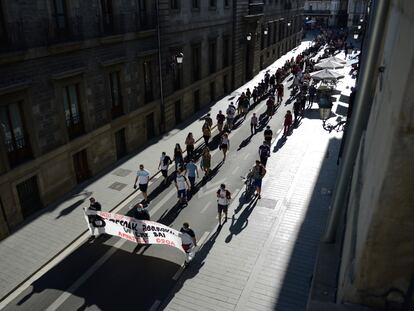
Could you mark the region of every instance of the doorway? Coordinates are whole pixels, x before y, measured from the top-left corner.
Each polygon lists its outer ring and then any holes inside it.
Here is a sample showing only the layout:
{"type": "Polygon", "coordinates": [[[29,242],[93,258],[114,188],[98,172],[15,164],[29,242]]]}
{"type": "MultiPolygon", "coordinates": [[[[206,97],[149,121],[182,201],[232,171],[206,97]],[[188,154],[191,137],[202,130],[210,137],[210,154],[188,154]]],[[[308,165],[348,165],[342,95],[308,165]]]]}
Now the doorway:
{"type": "Polygon", "coordinates": [[[181,122],[182,121],[181,112],[181,101],[179,100],[177,100],[174,104],[175,117],[176,123],[177,124],[181,122]]]}
{"type": "Polygon", "coordinates": [[[90,177],[90,172],[88,167],[87,154],[86,149],[83,149],[73,155],[73,160],[76,177],[77,183],[80,183],[86,180],[90,177]]]}
{"type": "Polygon", "coordinates": [[[118,160],[124,157],[127,153],[126,143],[125,134],[125,129],[123,128],[115,133],[115,138],[116,150],[117,160],[118,160]]]}
{"type": "Polygon", "coordinates": [[[194,112],[196,112],[200,110],[200,92],[201,91],[197,90],[195,91],[194,92],[194,112]]]}
{"type": "Polygon", "coordinates": [[[154,120],[154,113],[151,113],[146,116],[146,124],[147,140],[149,140],[155,137],[156,135],[154,120]]]}
{"type": "Polygon", "coordinates": [[[43,207],[40,197],[37,181],[37,177],[36,175],[18,184],[16,187],[20,204],[23,217],[26,218],[32,214],[39,210],[43,207]]]}

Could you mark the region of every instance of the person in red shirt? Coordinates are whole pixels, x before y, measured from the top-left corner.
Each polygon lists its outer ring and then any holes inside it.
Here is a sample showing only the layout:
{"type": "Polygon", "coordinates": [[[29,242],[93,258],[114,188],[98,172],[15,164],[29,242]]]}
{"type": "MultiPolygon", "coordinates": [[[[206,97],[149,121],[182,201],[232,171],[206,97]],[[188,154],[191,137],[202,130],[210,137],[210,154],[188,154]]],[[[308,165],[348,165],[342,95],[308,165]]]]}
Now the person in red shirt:
{"type": "Polygon", "coordinates": [[[290,110],[288,110],[284,118],[284,134],[282,135],[286,136],[289,132],[290,128],[292,124],[292,115],[290,110]]]}

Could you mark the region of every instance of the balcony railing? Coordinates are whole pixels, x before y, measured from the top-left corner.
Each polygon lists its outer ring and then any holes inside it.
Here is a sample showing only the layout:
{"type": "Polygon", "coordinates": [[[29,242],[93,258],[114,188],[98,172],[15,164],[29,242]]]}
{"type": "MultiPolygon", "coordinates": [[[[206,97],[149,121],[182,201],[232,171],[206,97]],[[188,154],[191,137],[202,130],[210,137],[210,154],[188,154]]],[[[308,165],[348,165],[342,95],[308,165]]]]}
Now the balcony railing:
{"type": "Polygon", "coordinates": [[[32,158],[32,154],[30,146],[24,135],[19,136],[14,139],[15,140],[10,139],[6,139],[5,143],[10,165],[10,167],[14,167],[22,163],[23,163],[32,158]]]}
{"type": "Polygon", "coordinates": [[[263,15],[264,13],[264,4],[263,2],[259,2],[257,3],[250,3],[248,7],[248,16],[252,16],[263,15]]]}
{"type": "Polygon", "coordinates": [[[80,116],[78,115],[70,117],[68,117],[66,118],[66,122],[68,131],[69,139],[71,140],[84,134],[84,128],[82,120],[80,116]]]}

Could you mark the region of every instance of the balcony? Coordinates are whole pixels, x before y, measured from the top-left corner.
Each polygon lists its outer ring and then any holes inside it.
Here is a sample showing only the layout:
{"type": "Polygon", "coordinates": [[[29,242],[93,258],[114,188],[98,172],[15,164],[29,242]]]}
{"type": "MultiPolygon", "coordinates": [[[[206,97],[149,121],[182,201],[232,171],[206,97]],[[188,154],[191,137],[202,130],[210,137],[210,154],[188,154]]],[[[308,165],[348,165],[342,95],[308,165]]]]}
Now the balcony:
{"type": "Polygon", "coordinates": [[[74,116],[68,116],[66,119],[66,124],[67,126],[69,139],[72,140],[84,134],[84,128],[83,123],[80,116],[78,115],[74,116]]]}
{"type": "Polygon", "coordinates": [[[30,146],[28,140],[24,138],[29,136],[23,135],[16,136],[16,133],[14,139],[10,137],[6,138],[5,143],[10,165],[10,167],[14,168],[20,164],[32,159],[32,154],[30,146]]]}

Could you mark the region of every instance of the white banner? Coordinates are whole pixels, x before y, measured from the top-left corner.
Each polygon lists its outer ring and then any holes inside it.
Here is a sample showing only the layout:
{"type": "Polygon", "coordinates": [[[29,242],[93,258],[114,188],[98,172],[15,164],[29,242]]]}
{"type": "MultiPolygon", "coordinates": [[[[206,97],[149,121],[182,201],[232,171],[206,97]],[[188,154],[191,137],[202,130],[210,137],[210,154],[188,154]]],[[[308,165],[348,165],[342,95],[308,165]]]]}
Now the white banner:
{"type": "Polygon", "coordinates": [[[172,246],[184,252],[182,246],[181,233],[178,231],[162,224],[152,221],[140,220],[127,216],[118,214],[99,211],[95,212],[89,210],[85,213],[93,219],[92,223],[88,221],[88,225],[98,229],[98,232],[120,237],[138,244],[160,244],[172,246]]]}

